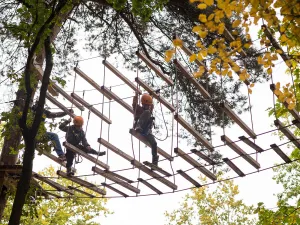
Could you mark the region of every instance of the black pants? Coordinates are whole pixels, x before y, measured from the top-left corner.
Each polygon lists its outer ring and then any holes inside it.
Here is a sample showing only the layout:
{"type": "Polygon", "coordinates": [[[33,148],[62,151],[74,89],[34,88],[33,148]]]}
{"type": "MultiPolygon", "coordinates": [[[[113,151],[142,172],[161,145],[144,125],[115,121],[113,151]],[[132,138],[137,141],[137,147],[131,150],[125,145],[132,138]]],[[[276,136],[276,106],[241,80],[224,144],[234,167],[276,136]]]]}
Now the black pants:
{"type": "MultiPolygon", "coordinates": [[[[67,147],[66,151],[66,155],[67,161],[66,166],[67,168],[72,166],[73,164],[73,163],[76,153],[74,153],[71,149],[70,151],[67,147]]],[[[77,145],[76,147],[84,152],[88,154],[93,154],[97,153],[94,149],[89,150],[82,145],[77,145]]]]}
{"type": "Polygon", "coordinates": [[[144,111],[141,115],[137,123],[137,127],[138,126],[143,129],[144,133],[145,133],[145,137],[149,143],[151,147],[152,151],[152,157],[157,156],[157,143],[154,136],[152,135],[151,130],[148,131],[147,129],[151,129],[151,125],[152,121],[151,114],[150,110],[144,110],[144,111]]]}

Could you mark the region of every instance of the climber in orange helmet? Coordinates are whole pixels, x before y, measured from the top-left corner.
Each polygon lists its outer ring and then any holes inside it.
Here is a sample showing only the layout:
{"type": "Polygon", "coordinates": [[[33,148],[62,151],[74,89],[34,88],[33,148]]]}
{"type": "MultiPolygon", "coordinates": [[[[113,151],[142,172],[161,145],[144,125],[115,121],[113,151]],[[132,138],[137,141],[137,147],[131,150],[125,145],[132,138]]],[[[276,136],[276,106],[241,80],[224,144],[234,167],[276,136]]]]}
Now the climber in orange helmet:
{"type": "Polygon", "coordinates": [[[157,167],[159,157],[157,153],[157,143],[153,134],[152,133],[152,128],[154,124],[154,117],[152,116],[152,112],[154,107],[153,105],[153,101],[152,97],[148,94],[143,94],[141,98],[142,107],[138,103],[138,94],[136,94],[133,99],[133,103],[132,104],[134,112],[134,126],[135,130],[142,134],[147,140],[150,143],[152,151],[152,164],[156,165],[157,167]]]}
{"type": "MultiPolygon", "coordinates": [[[[72,145],[78,148],[88,154],[92,154],[100,156],[102,156],[106,154],[106,152],[98,152],[95,150],[91,148],[86,139],[85,134],[82,128],[84,121],[82,117],[80,116],[75,116],[73,119],[73,124],[75,125],[67,126],[71,121],[71,119],[64,121],[59,127],[62,131],[66,132],[66,141],[72,145]]],[[[73,161],[75,157],[75,153],[67,148],[66,153],[67,163],[66,168],[67,166],[67,173],[69,176],[74,175],[74,173],[71,168],[73,161]]]]}

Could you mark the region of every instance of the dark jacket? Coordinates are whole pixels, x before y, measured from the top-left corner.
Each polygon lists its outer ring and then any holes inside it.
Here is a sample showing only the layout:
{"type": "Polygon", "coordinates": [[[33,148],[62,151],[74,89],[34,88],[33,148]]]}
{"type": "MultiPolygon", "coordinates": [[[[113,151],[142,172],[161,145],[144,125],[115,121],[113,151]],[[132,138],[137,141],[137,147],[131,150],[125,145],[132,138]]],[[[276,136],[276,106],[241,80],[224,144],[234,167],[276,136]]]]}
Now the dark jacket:
{"type": "Polygon", "coordinates": [[[65,132],[66,132],[66,141],[71,144],[75,146],[79,145],[80,143],[85,147],[86,147],[90,146],[87,141],[85,135],[85,134],[81,127],[80,129],[75,127],[74,125],[69,126],[67,125],[71,122],[67,121],[64,121],[59,127],[59,129],[65,132]]]}

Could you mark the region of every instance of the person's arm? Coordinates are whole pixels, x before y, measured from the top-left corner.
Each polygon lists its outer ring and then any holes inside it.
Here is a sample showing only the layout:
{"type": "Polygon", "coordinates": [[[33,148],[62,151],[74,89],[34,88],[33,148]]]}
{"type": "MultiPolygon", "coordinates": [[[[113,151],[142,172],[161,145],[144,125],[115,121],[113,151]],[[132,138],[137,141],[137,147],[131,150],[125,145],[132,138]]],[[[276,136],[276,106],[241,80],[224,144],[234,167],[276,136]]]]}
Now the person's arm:
{"type": "Polygon", "coordinates": [[[87,141],[87,140],[83,131],[82,130],[83,135],[82,136],[82,145],[86,148],[90,146],[88,142],[87,141]]]}
{"type": "Polygon", "coordinates": [[[133,97],[133,101],[132,104],[134,111],[135,109],[138,104],[138,95],[137,94],[133,97]]]}
{"type": "Polygon", "coordinates": [[[66,126],[71,122],[70,118],[69,120],[67,120],[60,124],[59,129],[65,132],[67,132],[70,126],[66,126]]]}

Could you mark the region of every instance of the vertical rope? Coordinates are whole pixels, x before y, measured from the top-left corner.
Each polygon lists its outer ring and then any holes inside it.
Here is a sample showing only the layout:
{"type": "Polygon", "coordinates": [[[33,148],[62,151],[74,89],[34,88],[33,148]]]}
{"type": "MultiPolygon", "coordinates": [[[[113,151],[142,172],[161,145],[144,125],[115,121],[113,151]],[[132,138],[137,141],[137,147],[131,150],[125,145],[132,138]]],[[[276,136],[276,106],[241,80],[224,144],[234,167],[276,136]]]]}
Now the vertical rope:
{"type": "MultiPolygon", "coordinates": [[[[111,118],[111,100],[109,100],[109,110],[108,117],[110,121],[111,118]]],[[[106,154],[106,163],[108,166],[109,154],[109,150],[110,149],[106,148],[107,149],[106,154]]],[[[110,125],[112,124],[108,124],[108,131],[107,129],[108,133],[108,140],[106,141],[110,142],[110,125]]],[[[111,86],[110,89],[111,91],[111,86]]]]}
{"type": "MultiPolygon", "coordinates": [[[[82,97],[84,101],[85,94],[85,90],[83,90],[83,94],[82,97]]],[[[82,110],[81,113],[81,117],[83,113],[83,112],[82,110]]]]}

